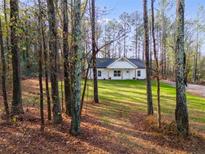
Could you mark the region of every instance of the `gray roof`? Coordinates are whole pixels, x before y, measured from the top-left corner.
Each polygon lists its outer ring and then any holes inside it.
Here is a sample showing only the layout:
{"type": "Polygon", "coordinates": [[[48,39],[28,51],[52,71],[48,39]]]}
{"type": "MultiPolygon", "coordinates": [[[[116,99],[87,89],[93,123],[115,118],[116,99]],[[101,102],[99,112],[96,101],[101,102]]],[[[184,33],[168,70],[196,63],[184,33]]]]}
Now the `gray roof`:
{"type": "MultiPolygon", "coordinates": [[[[115,58],[97,58],[96,60],[96,64],[97,68],[106,68],[107,67],[115,61],[118,59],[115,58]]],[[[129,58],[127,59],[139,68],[145,68],[145,66],[143,61],[139,59],[129,59],[129,58]]]]}

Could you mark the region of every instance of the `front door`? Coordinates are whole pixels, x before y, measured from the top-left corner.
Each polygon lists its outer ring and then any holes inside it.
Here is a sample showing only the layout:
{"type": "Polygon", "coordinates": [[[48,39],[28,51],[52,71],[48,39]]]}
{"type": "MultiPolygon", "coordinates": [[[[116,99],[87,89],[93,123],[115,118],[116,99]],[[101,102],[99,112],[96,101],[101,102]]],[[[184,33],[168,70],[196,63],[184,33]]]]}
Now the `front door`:
{"type": "Polygon", "coordinates": [[[130,79],[130,70],[124,70],[123,73],[123,79],[130,79]]]}

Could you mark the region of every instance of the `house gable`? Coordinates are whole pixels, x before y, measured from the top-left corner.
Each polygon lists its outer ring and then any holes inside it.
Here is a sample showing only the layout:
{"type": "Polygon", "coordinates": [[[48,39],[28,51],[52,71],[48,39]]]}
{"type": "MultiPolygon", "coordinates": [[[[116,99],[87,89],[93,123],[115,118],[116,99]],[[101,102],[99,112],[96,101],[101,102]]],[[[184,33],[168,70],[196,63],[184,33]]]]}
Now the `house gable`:
{"type": "Polygon", "coordinates": [[[107,66],[107,68],[113,68],[116,69],[114,68],[119,69],[132,69],[136,68],[134,69],[138,68],[138,67],[126,58],[125,57],[121,57],[123,58],[120,58],[114,61],[114,62],[107,66]]]}

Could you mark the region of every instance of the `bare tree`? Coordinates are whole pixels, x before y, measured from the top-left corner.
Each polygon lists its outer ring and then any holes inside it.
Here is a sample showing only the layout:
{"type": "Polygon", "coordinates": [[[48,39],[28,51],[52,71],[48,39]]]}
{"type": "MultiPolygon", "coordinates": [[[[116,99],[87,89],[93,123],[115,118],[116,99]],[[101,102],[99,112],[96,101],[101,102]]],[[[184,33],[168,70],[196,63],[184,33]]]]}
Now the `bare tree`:
{"type": "Polygon", "coordinates": [[[154,5],[154,1],[156,0],[151,0],[151,4],[152,20],[152,33],[153,45],[154,55],[156,66],[156,70],[157,86],[157,96],[158,112],[158,123],[160,129],[161,127],[161,112],[160,97],[160,72],[159,63],[158,59],[156,46],[155,31],[155,20],[154,5]]]}
{"type": "Polygon", "coordinates": [[[95,22],[96,24],[95,15],[96,17],[95,10],[95,0],[91,0],[91,10],[92,8],[91,15],[92,13],[91,18],[91,23],[92,39],[92,55],[93,59],[92,57],[93,61],[93,72],[94,88],[94,99],[95,103],[99,103],[98,90],[98,84],[97,75],[96,60],[97,53],[96,52],[96,37],[95,30],[96,32],[95,22]]]}
{"type": "Polygon", "coordinates": [[[146,69],[146,73],[147,89],[147,95],[148,115],[153,115],[154,111],[153,112],[153,107],[152,92],[151,83],[150,66],[150,62],[149,45],[149,32],[148,23],[147,6],[147,0],[143,0],[144,4],[144,47],[145,53],[146,69]]]}

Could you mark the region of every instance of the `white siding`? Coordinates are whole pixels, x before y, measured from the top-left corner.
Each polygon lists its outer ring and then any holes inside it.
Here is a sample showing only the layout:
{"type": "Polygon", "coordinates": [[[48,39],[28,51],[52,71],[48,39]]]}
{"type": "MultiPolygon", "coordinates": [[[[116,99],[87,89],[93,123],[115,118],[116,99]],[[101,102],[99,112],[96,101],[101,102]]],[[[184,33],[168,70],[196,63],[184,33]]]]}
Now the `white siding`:
{"type": "Polygon", "coordinates": [[[136,79],[146,79],[146,69],[136,69],[136,75],[136,79]],[[141,71],[141,76],[138,76],[138,72],[137,74],[138,71],[141,71]]]}
{"type": "Polygon", "coordinates": [[[120,59],[120,60],[115,61],[115,62],[108,66],[108,68],[117,69],[131,69],[136,68],[133,64],[125,60],[120,59]]]}
{"type": "MultiPolygon", "coordinates": [[[[136,79],[146,79],[146,73],[145,69],[117,69],[119,68],[115,69],[109,69],[105,68],[103,69],[98,69],[96,70],[101,71],[101,77],[97,76],[99,77],[97,78],[103,80],[104,79],[108,80],[106,79],[117,80],[124,80],[129,79],[131,80],[135,78],[136,79]],[[114,71],[121,71],[121,76],[118,77],[114,76],[114,71]],[[139,74],[142,76],[138,76],[138,71],[142,72],[139,74]]],[[[89,71],[89,79],[93,79],[93,71],[91,68],[89,71]]]]}
{"type": "MultiPolygon", "coordinates": [[[[97,69],[97,72],[98,73],[98,71],[101,71],[101,76],[98,76],[98,74],[97,75],[99,80],[100,79],[108,79],[108,71],[105,69],[97,69]]],[[[93,79],[93,70],[91,67],[89,70],[89,79],[93,79]]]]}

